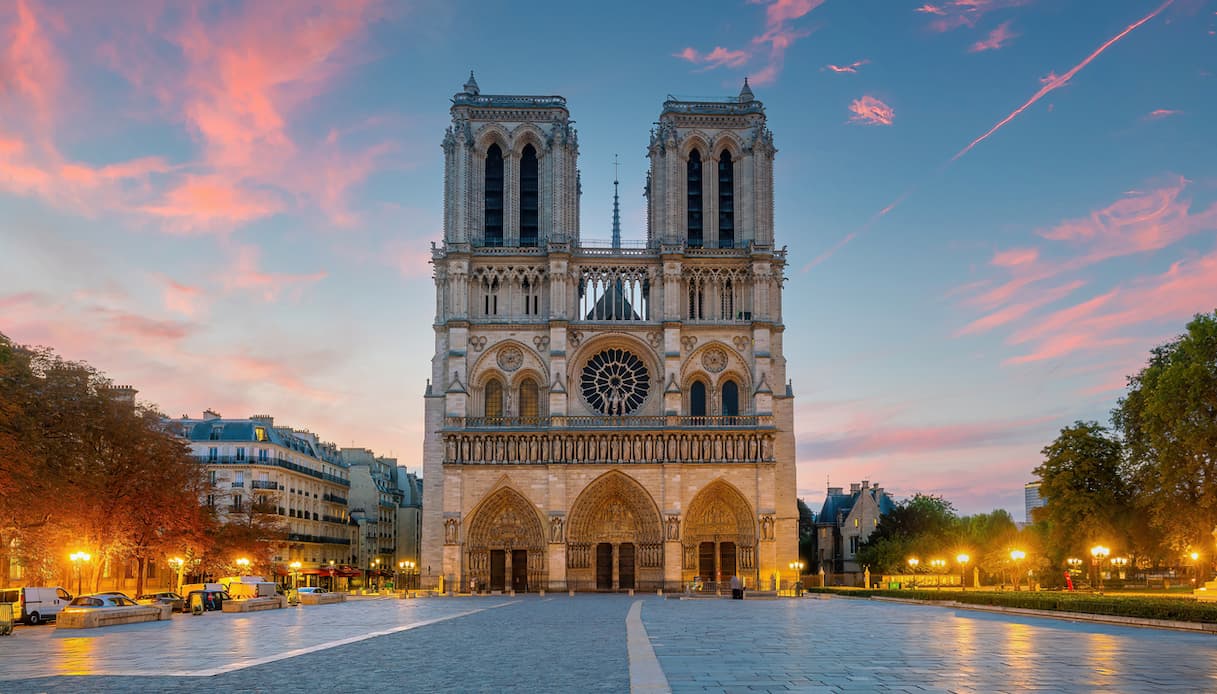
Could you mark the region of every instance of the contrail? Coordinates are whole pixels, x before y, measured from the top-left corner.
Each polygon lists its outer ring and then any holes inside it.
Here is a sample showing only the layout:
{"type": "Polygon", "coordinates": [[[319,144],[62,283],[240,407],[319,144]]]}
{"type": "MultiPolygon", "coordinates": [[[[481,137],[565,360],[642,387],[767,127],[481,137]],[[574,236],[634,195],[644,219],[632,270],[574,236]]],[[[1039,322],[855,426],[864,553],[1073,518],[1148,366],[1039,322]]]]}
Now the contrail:
{"type": "Polygon", "coordinates": [[[1156,16],[1175,1],[1167,0],[1161,6],[1138,21],[1130,25],[1118,34],[1103,44],[1096,50],[1077,65],[1061,76],[1051,75],[1044,80],[1044,86],[1038,91],[1026,102],[982,135],[974,140],[952,157],[950,161],[955,161],[1007,124],[1044,96],[1068,83],[1070,79],[1108,48],[1140,26],[1156,16]]]}

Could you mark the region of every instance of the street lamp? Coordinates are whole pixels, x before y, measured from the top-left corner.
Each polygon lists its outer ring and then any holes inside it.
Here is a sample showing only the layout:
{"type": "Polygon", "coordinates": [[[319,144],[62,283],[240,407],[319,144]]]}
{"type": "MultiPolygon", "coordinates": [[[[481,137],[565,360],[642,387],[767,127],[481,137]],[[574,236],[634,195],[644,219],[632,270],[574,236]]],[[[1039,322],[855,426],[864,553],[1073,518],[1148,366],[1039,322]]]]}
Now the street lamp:
{"type": "Polygon", "coordinates": [[[1026,556],[1025,552],[1017,549],[1010,552],[1010,556],[1015,568],[1013,576],[1014,582],[1014,587],[1015,591],[1019,591],[1019,579],[1021,568],[1021,562],[1026,556]]]}
{"type": "Polygon", "coordinates": [[[244,575],[249,569],[251,563],[249,559],[244,557],[235,559],[235,563],[238,567],[238,574],[244,575]]]}
{"type": "Polygon", "coordinates": [[[960,565],[961,577],[961,591],[966,591],[966,566],[970,559],[969,555],[965,553],[961,553],[955,558],[960,565]]]}
{"type": "Polygon", "coordinates": [[[1192,561],[1192,577],[1191,577],[1193,586],[1195,585],[1198,572],[1197,570],[1198,566],[1199,553],[1192,551],[1189,556],[1192,561]]]}
{"type": "Polygon", "coordinates": [[[946,566],[946,561],[942,559],[937,558],[930,561],[931,570],[936,574],[936,589],[941,589],[941,579],[940,577],[946,566]]]}
{"type": "Polygon", "coordinates": [[[298,591],[298,572],[302,566],[301,561],[293,561],[288,565],[292,572],[292,589],[298,591]]]}
{"type": "Polygon", "coordinates": [[[410,560],[406,560],[405,564],[407,571],[407,588],[412,589],[414,588],[413,578],[416,568],[416,563],[410,560]]]}
{"type": "Polygon", "coordinates": [[[1102,574],[1100,567],[1100,562],[1110,554],[1110,550],[1107,546],[1097,545],[1090,549],[1093,564],[1100,593],[1103,591],[1102,574]]]}
{"type": "MultiPolygon", "coordinates": [[[[397,585],[401,585],[401,574],[405,569],[406,565],[406,561],[403,560],[398,562],[398,571],[395,577],[395,581],[397,585]]],[[[405,589],[404,585],[402,589],[405,589]]]]}
{"type": "Polygon", "coordinates": [[[168,560],[168,562],[177,572],[176,592],[180,595],[182,591],[184,565],[185,560],[180,557],[174,557],[168,560]]]}
{"type": "Polygon", "coordinates": [[[916,589],[916,581],[915,572],[920,562],[916,557],[911,557],[906,560],[911,574],[914,574],[911,580],[911,588],[916,589]]]}
{"type": "Polygon", "coordinates": [[[805,566],[804,562],[800,561],[794,561],[789,564],[789,568],[795,573],[795,580],[792,585],[791,592],[793,596],[797,596],[797,586],[801,579],[802,571],[805,566]]]}
{"type": "Polygon", "coordinates": [[[82,579],[82,565],[91,560],[91,556],[88,552],[79,551],[71,554],[70,558],[74,565],[77,577],[77,596],[81,595],[82,579]]]}
{"type": "Polygon", "coordinates": [[[1110,561],[1113,566],[1116,567],[1116,571],[1118,576],[1121,580],[1125,578],[1124,570],[1128,563],[1128,559],[1125,557],[1113,557],[1110,561]]]}

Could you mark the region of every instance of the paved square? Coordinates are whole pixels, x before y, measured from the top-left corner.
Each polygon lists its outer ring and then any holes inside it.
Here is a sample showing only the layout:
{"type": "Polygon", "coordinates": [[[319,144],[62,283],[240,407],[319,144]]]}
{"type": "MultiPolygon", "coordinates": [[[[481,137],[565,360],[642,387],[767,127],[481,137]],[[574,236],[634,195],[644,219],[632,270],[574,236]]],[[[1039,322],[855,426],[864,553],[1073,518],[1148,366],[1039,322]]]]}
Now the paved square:
{"type": "Polygon", "coordinates": [[[604,595],[355,600],[342,605],[312,606],[243,615],[211,613],[201,617],[176,616],[171,623],[151,623],[84,631],[25,626],[0,641],[0,692],[277,691],[391,688],[406,691],[624,692],[629,690],[691,692],[1162,691],[1217,691],[1217,638],[1208,635],[1005,616],[935,607],[843,599],[764,600],[678,600],[604,595]]]}

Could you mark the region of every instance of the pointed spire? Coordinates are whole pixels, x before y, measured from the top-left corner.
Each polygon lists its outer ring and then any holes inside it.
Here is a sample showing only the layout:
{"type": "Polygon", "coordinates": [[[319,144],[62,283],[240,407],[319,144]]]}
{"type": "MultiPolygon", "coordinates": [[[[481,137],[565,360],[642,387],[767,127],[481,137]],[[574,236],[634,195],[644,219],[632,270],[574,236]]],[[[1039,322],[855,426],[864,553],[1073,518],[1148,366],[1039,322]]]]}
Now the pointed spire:
{"type": "Polygon", "coordinates": [[[463,85],[464,93],[476,96],[481,92],[474,76],[474,72],[471,70],[468,81],[463,85]]]}
{"type": "Polygon", "coordinates": [[[613,207],[612,230],[612,248],[616,250],[621,248],[621,237],[618,186],[619,188],[618,173],[618,166],[619,166],[616,153],[614,156],[614,190],[613,207]]]}
{"type": "Polygon", "coordinates": [[[755,100],[754,94],[750,88],[747,77],[745,77],[744,83],[739,95],[739,102],[744,103],[750,102],[755,100]]]}

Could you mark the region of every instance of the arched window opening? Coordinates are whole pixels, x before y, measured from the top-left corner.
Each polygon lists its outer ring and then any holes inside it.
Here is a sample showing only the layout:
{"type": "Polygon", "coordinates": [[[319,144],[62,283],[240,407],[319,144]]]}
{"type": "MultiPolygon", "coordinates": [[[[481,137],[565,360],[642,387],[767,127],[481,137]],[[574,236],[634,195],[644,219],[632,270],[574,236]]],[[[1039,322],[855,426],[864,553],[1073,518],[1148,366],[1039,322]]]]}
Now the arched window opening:
{"type": "Polygon", "coordinates": [[[539,235],[539,181],[537,156],[534,147],[530,144],[523,149],[520,160],[520,208],[519,212],[520,246],[534,247],[538,245],[539,235]]]}
{"type": "Polygon", "coordinates": [[[493,144],[487,152],[485,163],[484,186],[485,195],[484,202],[484,246],[503,246],[504,174],[502,151],[497,144],[493,144]]]}
{"type": "Polygon", "coordinates": [[[720,318],[726,320],[732,320],[738,318],[735,311],[735,288],[732,280],[728,280],[723,284],[720,298],[721,300],[721,309],[720,318]]]}
{"type": "Polygon", "coordinates": [[[726,417],[738,417],[740,413],[739,400],[739,387],[735,381],[729,380],[722,385],[722,415],[726,417]]]}
{"type": "Polygon", "coordinates": [[[688,320],[702,320],[704,317],[703,295],[700,287],[697,283],[690,282],[688,294],[688,320]]]}
{"type": "Polygon", "coordinates": [[[485,417],[490,418],[498,418],[503,416],[504,412],[504,407],[503,388],[501,382],[497,380],[490,380],[486,385],[484,389],[484,403],[485,417]]]}
{"type": "Polygon", "coordinates": [[[525,379],[521,384],[519,390],[519,416],[527,420],[535,420],[540,417],[539,387],[535,380],[529,379],[525,379]]]}
{"type": "Polygon", "coordinates": [[[719,248],[731,248],[735,246],[734,185],[734,167],[730,151],[724,150],[720,156],[718,166],[718,178],[719,248]]]}
{"type": "Polygon", "coordinates": [[[703,243],[702,196],[702,161],[699,151],[695,149],[690,153],[687,165],[687,243],[689,247],[702,247],[703,243]]]}
{"type": "Polygon", "coordinates": [[[707,413],[706,385],[701,381],[695,381],[690,388],[690,407],[689,412],[692,417],[705,417],[707,413]]]}

